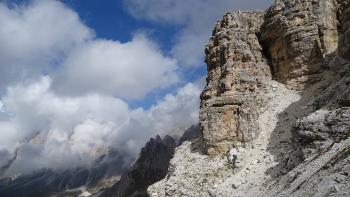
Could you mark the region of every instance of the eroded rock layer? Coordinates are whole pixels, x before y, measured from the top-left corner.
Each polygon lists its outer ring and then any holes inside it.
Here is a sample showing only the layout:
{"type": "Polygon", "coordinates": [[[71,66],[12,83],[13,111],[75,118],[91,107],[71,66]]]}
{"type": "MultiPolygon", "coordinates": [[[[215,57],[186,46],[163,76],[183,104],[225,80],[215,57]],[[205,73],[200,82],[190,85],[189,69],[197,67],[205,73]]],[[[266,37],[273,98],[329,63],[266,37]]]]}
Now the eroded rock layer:
{"type": "Polygon", "coordinates": [[[266,51],[267,55],[270,59],[273,70],[274,79],[286,84],[295,89],[305,89],[306,82],[322,71],[320,65],[324,60],[325,56],[332,53],[337,49],[338,43],[338,37],[337,4],[336,0],[277,0],[275,4],[268,9],[266,13],[261,35],[266,51]]]}
{"type": "Polygon", "coordinates": [[[200,119],[205,152],[211,154],[224,153],[234,147],[244,145],[250,142],[258,130],[256,122],[260,108],[266,102],[263,96],[266,79],[271,78],[270,73],[270,69],[263,55],[261,46],[258,37],[263,19],[263,13],[259,12],[242,12],[240,13],[227,13],[222,20],[218,22],[215,26],[212,37],[206,47],[206,62],[208,66],[208,71],[207,84],[201,96],[201,104],[200,119]]]}
{"type": "Polygon", "coordinates": [[[250,12],[228,13],[215,26],[212,37],[206,47],[206,61],[208,69],[207,85],[201,96],[201,105],[200,120],[203,137],[204,151],[209,154],[223,153],[233,147],[249,144],[260,129],[256,127],[256,118],[262,111],[263,107],[266,103],[264,85],[272,78],[286,85],[291,89],[298,90],[304,90],[314,83],[320,80],[322,73],[329,68],[330,62],[338,55],[344,58],[349,58],[350,50],[347,43],[350,43],[350,15],[348,1],[324,0],[320,1],[310,0],[277,0],[264,14],[260,12],[250,12]]]}

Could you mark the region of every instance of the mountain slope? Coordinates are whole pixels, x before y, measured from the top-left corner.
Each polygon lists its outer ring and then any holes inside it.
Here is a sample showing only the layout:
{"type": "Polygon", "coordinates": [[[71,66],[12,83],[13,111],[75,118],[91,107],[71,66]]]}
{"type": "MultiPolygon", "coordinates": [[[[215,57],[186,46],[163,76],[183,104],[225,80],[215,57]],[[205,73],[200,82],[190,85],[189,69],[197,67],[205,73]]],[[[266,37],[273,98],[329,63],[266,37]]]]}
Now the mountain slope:
{"type": "Polygon", "coordinates": [[[154,196],[326,196],[350,196],[350,127],[349,123],[350,113],[350,42],[349,25],[350,9],[348,0],[324,0],[320,1],[308,0],[297,1],[293,0],[277,0],[265,13],[257,12],[248,12],[228,13],[215,25],[213,34],[206,48],[206,60],[208,67],[207,85],[201,96],[201,112],[200,117],[202,151],[191,152],[191,143],[186,143],[178,148],[170,163],[169,172],[166,178],[148,188],[149,195],[154,196]]]}

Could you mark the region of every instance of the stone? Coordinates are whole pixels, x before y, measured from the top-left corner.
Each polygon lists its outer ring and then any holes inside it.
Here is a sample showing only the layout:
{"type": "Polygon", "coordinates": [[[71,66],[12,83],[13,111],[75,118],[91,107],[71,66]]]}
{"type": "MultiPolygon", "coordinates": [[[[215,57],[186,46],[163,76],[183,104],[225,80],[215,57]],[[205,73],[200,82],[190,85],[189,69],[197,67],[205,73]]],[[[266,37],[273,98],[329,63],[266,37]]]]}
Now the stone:
{"type": "Polygon", "coordinates": [[[227,156],[228,163],[234,166],[235,166],[237,158],[238,158],[239,154],[239,150],[235,148],[232,149],[226,153],[226,158],[227,156]]]}
{"type": "MultiPolygon", "coordinates": [[[[121,177],[119,181],[109,188],[104,191],[98,196],[102,197],[105,196],[107,197],[112,196],[116,197],[121,196],[143,196],[147,195],[147,188],[154,183],[166,177],[166,175],[175,170],[169,168],[170,163],[170,159],[173,157],[176,147],[187,141],[194,141],[198,138],[199,132],[199,125],[193,125],[185,131],[179,139],[169,136],[168,135],[162,138],[159,136],[150,139],[142,149],[138,158],[135,162],[121,177]]],[[[151,197],[152,196],[157,196],[157,193],[152,193],[151,197]]]]}
{"type": "Polygon", "coordinates": [[[324,57],[328,54],[333,53],[338,48],[338,38],[337,3],[332,0],[322,0],[318,1],[312,0],[304,0],[300,1],[292,0],[277,0],[275,4],[270,7],[267,11],[264,22],[261,28],[261,41],[265,48],[266,55],[270,58],[274,79],[288,85],[292,88],[299,90],[305,88],[306,82],[322,71],[320,64],[324,61],[324,57]]]}
{"type": "Polygon", "coordinates": [[[304,159],[309,158],[315,154],[319,154],[326,151],[331,146],[335,143],[343,140],[350,136],[350,108],[342,108],[330,111],[326,110],[319,110],[297,121],[296,125],[293,129],[294,134],[298,142],[301,143],[301,148],[303,149],[304,159]]]}
{"type": "Polygon", "coordinates": [[[215,192],[211,191],[215,186],[217,187],[222,176],[224,178],[231,173],[221,170],[226,168],[224,167],[227,163],[226,159],[225,159],[220,156],[215,156],[211,158],[205,155],[202,155],[197,152],[191,153],[191,142],[184,142],[181,146],[176,149],[176,153],[170,163],[168,176],[164,179],[154,184],[148,188],[148,194],[155,194],[158,196],[200,196],[207,197],[211,196],[210,192],[215,196],[215,192]]]}
{"type": "Polygon", "coordinates": [[[240,12],[238,13],[228,13],[216,24],[211,38],[205,49],[208,68],[207,84],[201,95],[200,123],[203,139],[204,152],[208,154],[223,154],[235,147],[245,146],[250,143],[258,130],[256,122],[260,107],[265,104],[265,99],[261,96],[264,89],[265,80],[271,78],[270,69],[263,54],[263,50],[259,42],[258,36],[263,19],[263,12],[240,12]]]}
{"type": "Polygon", "coordinates": [[[101,194],[99,196],[103,197],[116,196],[114,197],[123,196],[146,195],[146,191],[148,186],[160,180],[166,176],[168,170],[170,159],[173,157],[176,145],[175,141],[171,136],[166,136],[162,139],[159,135],[155,138],[151,138],[147,143],[142,149],[139,157],[132,167],[125,172],[122,176],[120,180],[101,194]]]}

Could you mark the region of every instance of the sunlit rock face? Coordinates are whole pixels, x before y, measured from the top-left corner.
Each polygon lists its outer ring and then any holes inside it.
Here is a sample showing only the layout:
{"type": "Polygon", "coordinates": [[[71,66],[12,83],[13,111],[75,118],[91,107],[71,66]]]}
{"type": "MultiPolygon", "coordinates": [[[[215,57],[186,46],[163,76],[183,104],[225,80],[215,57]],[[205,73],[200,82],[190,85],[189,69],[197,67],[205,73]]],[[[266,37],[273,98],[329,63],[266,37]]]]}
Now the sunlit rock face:
{"type": "Polygon", "coordinates": [[[216,24],[211,38],[205,49],[208,68],[207,84],[201,96],[201,103],[200,120],[203,138],[204,151],[209,154],[224,153],[234,147],[239,146],[243,146],[250,142],[258,130],[256,122],[261,106],[266,102],[263,94],[266,80],[271,79],[270,68],[263,54],[263,49],[259,42],[260,27],[263,22],[263,12],[241,12],[239,13],[228,13],[216,24]]]}
{"type": "Polygon", "coordinates": [[[261,38],[266,50],[267,55],[270,59],[274,78],[279,81],[286,84],[290,87],[297,90],[304,89],[307,81],[311,80],[316,77],[322,70],[320,65],[324,60],[328,54],[335,52],[338,46],[338,35],[337,2],[333,0],[305,0],[301,1],[293,0],[277,0],[276,3],[267,10],[264,23],[261,28],[262,30],[261,38]]]}
{"type": "Polygon", "coordinates": [[[252,140],[259,132],[256,122],[258,115],[264,111],[263,107],[266,103],[266,83],[273,79],[286,85],[291,89],[301,91],[320,80],[320,74],[327,70],[329,62],[338,54],[345,59],[349,57],[350,49],[346,43],[350,43],[349,14],[347,1],[324,0],[320,1],[310,0],[299,1],[293,0],[277,0],[265,13],[259,12],[248,12],[228,13],[215,25],[212,36],[205,50],[208,69],[207,85],[201,96],[201,105],[200,118],[204,152],[208,154],[223,153],[234,147],[249,145],[252,140]]]}

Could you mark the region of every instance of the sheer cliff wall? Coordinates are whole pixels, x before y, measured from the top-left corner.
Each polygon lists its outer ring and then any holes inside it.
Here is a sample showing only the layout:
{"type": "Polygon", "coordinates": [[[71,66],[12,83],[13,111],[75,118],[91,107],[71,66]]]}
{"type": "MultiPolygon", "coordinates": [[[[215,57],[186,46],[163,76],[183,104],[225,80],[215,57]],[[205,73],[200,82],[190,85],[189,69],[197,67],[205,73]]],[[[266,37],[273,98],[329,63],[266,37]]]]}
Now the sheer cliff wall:
{"type": "Polygon", "coordinates": [[[348,58],[350,50],[348,44],[350,40],[349,19],[348,1],[324,0],[319,1],[311,0],[278,0],[265,12],[249,12],[227,13],[222,20],[217,22],[214,28],[213,33],[205,49],[208,74],[207,79],[207,84],[201,95],[200,124],[202,132],[203,148],[205,153],[210,154],[224,153],[235,147],[251,145],[252,140],[260,133],[257,123],[257,118],[263,111],[268,98],[266,98],[266,83],[273,80],[283,83],[293,90],[301,91],[319,80],[320,75],[327,67],[328,62],[339,53],[341,57],[348,58]]]}

